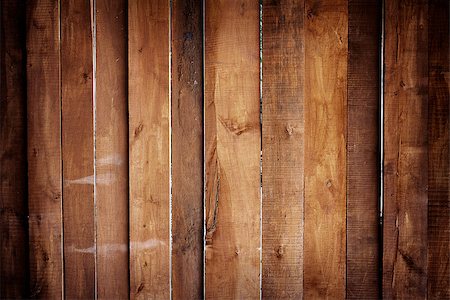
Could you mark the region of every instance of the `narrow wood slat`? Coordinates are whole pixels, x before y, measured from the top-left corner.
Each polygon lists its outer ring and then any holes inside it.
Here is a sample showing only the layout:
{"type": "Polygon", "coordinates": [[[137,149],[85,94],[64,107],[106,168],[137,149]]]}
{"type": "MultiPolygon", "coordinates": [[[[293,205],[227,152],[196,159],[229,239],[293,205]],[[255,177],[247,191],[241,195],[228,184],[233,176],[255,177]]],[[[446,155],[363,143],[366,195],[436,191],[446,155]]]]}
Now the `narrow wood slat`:
{"type": "Polygon", "coordinates": [[[206,261],[205,272],[206,298],[235,299],[259,298],[260,292],[260,133],[259,74],[259,5],[258,1],[241,0],[239,1],[207,1],[205,9],[205,96],[206,198],[206,261]]]}
{"type": "Polygon", "coordinates": [[[202,23],[202,6],[201,1],[191,0],[173,0],[172,5],[172,105],[172,232],[173,245],[172,252],[172,287],[174,299],[198,299],[203,298],[203,88],[202,40],[203,36],[202,23]]]}
{"type": "Polygon", "coordinates": [[[350,0],[348,6],[348,46],[348,123],[347,158],[347,277],[346,295],[348,299],[377,299],[380,295],[379,264],[379,232],[378,228],[379,178],[378,142],[379,138],[379,66],[381,1],[376,0],[350,0]]]}
{"type": "Polygon", "coordinates": [[[305,165],[304,258],[304,298],[345,298],[346,266],[346,173],[347,91],[347,54],[348,4],[346,0],[330,1],[307,0],[305,6],[305,114],[305,165]]]}
{"type": "Polygon", "coordinates": [[[262,89],[262,188],[263,196],[262,213],[263,217],[262,224],[262,296],[267,299],[282,298],[301,298],[303,294],[303,250],[304,160],[304,36],[303,27],[304,3],[286,0],[284,1],[263,1],[263,32],[262,89]]]}
{"type": "Polygon", "coordinates": [[[27,189],[26,128],[27,123],[26,117],[25,46],[25,23],[26,10],[24,1],[12,0],[2,0],[0,4],[1,24],[1,48],[0,69],[1,79],[0,118],[0,275],[0,298],[28,298],[28,256],[27,189]]]}
{"type": "Polygon", "coordinates": [[[168,298],[170,294],[170,273],[169,224],[170,220],[169,199],[170,195],[169,178],[170,173],[169,156],[169,130],[170,122],[169,99],[169,1],[130,0],[128,4],[128,28],[129,44],[128,51],[129,73],[129,110],[130,192],[130,293],[132,299],[168,298]]]}
{"type": "Polygon", "coordinates": [[[61,2],[61,44],[62,100],[62,144],[63,178],[64,266],[64,275],[65,297],[83,299],[94,298],[95,292],[95,257],[96,253],[95,240],[94,207],[94,142],[93,119],[93,86],[91,12],[90,1],[66,0],[61,2]]]}
{"type": "Polygon", "coordinates": [[[61,150],[61,101],[59,19],[59,0],[34,0],[27,2],[27,70],[28,154],[29,234],[30,256],[30,298],[57,299],[62,297],[63,293],[62,228],[62,173],[61,150]]]}
{"type": "Polygon", "coordinates": [[[429,4],[428,51],[429,49],[428,70],[429,81],[428,92],[428,146],[428,226],[428,299],[450,299],[450,293],[450,185],[449,176],[450,172],[449,163],[450,156],[449,141],[449,118],[450,114],[449,107],[450,98],[449,91],[449,0],[431,0],[429,4]]]}
{"type": "Polygon", "coordinates": [[[95,143],[96,147],[95,161],[96,167],[96,190],[97,266],[98,298],[105,299],[127,299],[129,294],[128,257],[129,250],[128,237],[128,125],[127,92],[127,38],[126,25],[127,5],[125,0],[108,1],[104,0],[96,0],[96,113],[95,143]]]}
{"type": "Polygon", "coordinates": [[[412,1],[400,0],[386,2],[385,33],[384,129],[385,135],[384,150],[384,224],[383,289],[383,299],[404,298],[424,299],[427,295],[427,216],[428,156],[427,133],[428,51],[427,26],[428,8],[427,1],[412,1]]]}

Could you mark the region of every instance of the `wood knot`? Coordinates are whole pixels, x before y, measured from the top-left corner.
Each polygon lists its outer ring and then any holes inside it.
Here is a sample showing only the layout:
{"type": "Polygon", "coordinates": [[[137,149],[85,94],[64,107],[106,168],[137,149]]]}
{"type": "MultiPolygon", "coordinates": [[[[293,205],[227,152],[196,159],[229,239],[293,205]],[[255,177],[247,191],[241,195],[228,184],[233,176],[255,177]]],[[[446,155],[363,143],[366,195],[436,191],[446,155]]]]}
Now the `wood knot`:
{"type": "Polygon", "coordinates": [[[282,258],[284,254],[284,252],[283,245],[281,245],[276,249],[275,253],[276,252],[277,259],[278,258],[282,258]]]}
{"type": "Polygon", "coordinates": [[[332,186],[332,182],[329,178],[328,181],[327,179],[325,183],[327,187],[327,188],[331,188],[332,186]]]}
{"type": "Polygon", "coordinates": [[[286,127],[286,131],[289,136],[292,136],[293,134],[294,128],[289,124],[287,124],[286,127]]]}
{"type": "Polygon", "coordinates": [[[135,128],[134,134],[135,138],[139,136],[139,135],[142,131],[144,127],[143,123],[141,123],[143,122],[139,123],[138,127],[135,128]]]}

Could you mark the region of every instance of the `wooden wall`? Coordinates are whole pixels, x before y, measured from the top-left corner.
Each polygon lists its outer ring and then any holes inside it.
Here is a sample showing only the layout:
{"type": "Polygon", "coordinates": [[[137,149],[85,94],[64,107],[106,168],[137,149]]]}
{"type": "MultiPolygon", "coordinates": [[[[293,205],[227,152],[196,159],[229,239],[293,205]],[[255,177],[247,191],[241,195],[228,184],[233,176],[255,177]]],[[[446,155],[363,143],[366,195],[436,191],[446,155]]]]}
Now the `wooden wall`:
{"type": "Polygon", "coordinates": [[[449,2],[445,0],[393,1],[359,0],[198,1],[192,0],[2,0],[1,5],[0,204],[0,298],[85,299],[276,299],[280,298],[333,299],[450,299],[449,2]]]}

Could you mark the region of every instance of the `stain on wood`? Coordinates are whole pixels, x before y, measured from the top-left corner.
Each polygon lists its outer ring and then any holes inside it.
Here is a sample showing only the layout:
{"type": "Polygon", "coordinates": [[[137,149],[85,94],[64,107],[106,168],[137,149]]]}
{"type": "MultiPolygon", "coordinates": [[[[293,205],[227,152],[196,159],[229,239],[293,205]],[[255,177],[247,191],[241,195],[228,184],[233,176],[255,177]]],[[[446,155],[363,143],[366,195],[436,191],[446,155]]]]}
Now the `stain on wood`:
{"type": "Polygon", "coordinates": [[[105,299],[127,299],[129,294],[129,279],[128,272],[129,268],[128,219],[128,121],[127,58],[127,5],[125,0],[108,1],[104,0],[96,0],[96,110],[95,115],[96,119],[95,138],[96,151],[95,155],[96,173],[96,203],[97,273],[98,298],[105,299]]]}
{"type": "Polygon", "coordinates": [[[427,132],[428,104],[428,26],[427,22],[428,12],[427,1],[394,1],[386,3],[385,14],[385,52],[384,129],[385,135],[384,150],[384,224],[383,289],[383,298],[427,298],[427,218],[428,196],[428,143],[427,132]]]}
{"type": "Polygon", "coordinates": [[[203,297],[203,62],[203,52],[202,5],[200,1],[190,0],[174,0],[172,4],[172,92],[171,100],[172,125],[172,237],[173,241],[172,252],[172,293],[174,299],[199,299],[203,297]]]}
{"type": "Polygon", "coordinates": [[[261,141],[260,126],[259,79],[259,2],[243,0],[230,2],[210,1],[205,2],[205,95],[206,199],[206,245],[205,270],[206,298],[234,299],[239,298],[258,298],[260,294],[260,148],[261,141]]]}
{"type": "Polygon", "coordinates": [[[262,211],[262,297],[267,299],[280,298],[301,298],[303,294],[303,232],[304,180],[304,63],[304,28],[303,24],[304,8],[303,3],[289,0],[285,1],[263,1],[263,15],[262,103],[262,211]]]}
{"type": "Polygon", "coordinates": [[[348,101],[347,181],[347,272],[346,295],[348,299],[376,299],[380,297],[379,262],[379,191],[379,114],[380,84],[379,61],[381,30],[381,2],[374,0],[349,0],[348,23],[348,101]]]}
{"type": "Polygon", "coordinates": [[[61,2],[61,58],[62,102],[62,155],[63,177],[64,255],[64,296],[68,298],[95,298],[95,263],[96,247],[95,242],[94,177],[93,84],[91,7],[89,1],[66,0],[61,2]]]}
{"type": "Polygon", "coordinates": [[[0,298],[28,298],[29,278],[28,271],[29,265],[28,254],[27,189],[27,166],[26,155],[27,151],[26,88],[25,26],[26,10],[25,1],[5,0],[0,2],[1,28],[1,51],[0,72],[1,76],[0,121],[0,238],[0,298]]]}
{"type": "Polygon", "coordinates": [[[170,298],[170,251],[169,247],[170,231],[170,185],[170,159],[169,144],[170,140],[169,79],[169,1],[159,1],[133,0],[128,2],[128,51],[129,117],[129,147],[130,163],[129,167],[130,207],[130,295],[131,299],[170,298]]]}
{"type": "Polygon", "coordinates": [[[59,1],[51,0],[36,0],[27,2],[27,89],[28,137],[28,192],[29,220],[30,298],[56,299],[63,297],[62,222],[62,181],[61,138],[61,90],[60,67],[59,10],[59,1]]]}
{"type": "Polygon", "coordinates": [[[304,108],[305,124],[305,167],[304,247],[304,298],[345,298],[346,266],[346,175],[347,93],[347,52],[348,4],[347,0],[337,1],[325,1],[307,0],[305,4],[305,98],[304,108]]]}

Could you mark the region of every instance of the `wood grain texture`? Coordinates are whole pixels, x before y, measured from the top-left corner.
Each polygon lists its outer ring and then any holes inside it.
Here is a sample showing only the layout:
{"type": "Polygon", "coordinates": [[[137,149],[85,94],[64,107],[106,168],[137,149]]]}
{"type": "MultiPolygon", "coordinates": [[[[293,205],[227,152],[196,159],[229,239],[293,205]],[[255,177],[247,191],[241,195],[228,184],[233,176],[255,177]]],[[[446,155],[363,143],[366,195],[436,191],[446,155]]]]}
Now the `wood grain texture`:
{"type": "Polygon", "coordinates": [[[174,299],[198,299],[203,298],[203,73],[202,40],[203,36],[202,21],[202,2],[195,0],[173,0],[172,5],[172,122],[172,236],[173,241],[172,252],[172,290],[174,299]]]}
{"type": "Polygon", "coordinates": [[[427,131],[428,103],[427,99],[428,87],[428,27],[427,23],[428,9],[427,1],[399,1],[386,2],[385,19],[385,51],[384,130],[385,134],[384,145],[384,204],[383,299],[404,298],[424,299],[427,295],[427,251],[428,147],[427,131]]]}
{"type": "Polygon", "coordinates": [[[345,298],[346,252],[346,167],[347,95],[347,56],[348,4],[346,0],[334,1],[325,1],[307,0],[305,6],[305,133],[305,163],[304,260],[304,296],[308,298],[345,298]]]}
{"type": "Polygon", "coordinates": [[[288,0],[284,1],[263,1],[263,32],[262,89],[262,190],[263,194],[262,213],[263,217],[262,224],[262,296],[267,299],[290,298],[300,299],[303,294],[303,244],[304,166],[304,37],[303,25],[304,7],[303,2],[288,0]]]}
{"type": "Polygon", "coordinates": [[[259,5],[257,1],[242,0],[238,1],[206,1],[205,13],[205,126],[206,168],[206,260],[205,280],[207,299],[251,299],[260,297],[260,135],[259,72],[259,5]]]}
{"type": "Polygon", "coordinates": [[[127,26],[126,22],[127,8],[126,1],[122,0],[109,1],[105,0],[96,0],[96,124],[95,135],[96,152],[95,156],[96,172],[96,187],[97,269],[98,299],[128,299],[129,292],[128,259],[129,255],[128,230],[128,151],[127,50],[127,26]]]}
{"type": "Polygon", "coordinates": [[[63,297],[62,222],[62,173],[61,150],[61,100],[59,18],[59,0],[34,0],[27,3],[27,87],[28,137],[28,171],[29,241],[30,273],[30,298],[57,299],[63,297]]]}
{"type": "Polygon", "coordinates": [[[169,237],[170,206],[169,199],[170,194],[169,179],[170,171],[169,156],[170,124],[169,91],[169,2],[161,0],[154,1],[140,0],[131,0],[128,4],[128,26],[129,46],[128,50],[129,72],[129,110],[130,192],[130,293],[132,299],[168,298],[170,294],[170,260],[169,237]]]}
{"type": "Polygon", "coordinates": [[[0,122],[0,275],[0,298],[28,298],[28,288],[29,284],[28,273],[28,253],[27,190],[26,127],[27,123],[26,118],[25,45],[25,18],[26,14],[25,1],[11,0],[4,0],[0,2],[1,28],[1,52],[0,71],[1,75],[0,122]]]}
{"type": "Polygon", "coordinates": [[[348,299],[376,299],[380,297],[379,263],[379,232],[378,225],[379,179],[378,171],[379,167],[378,153],[379,145],[379,97],[380,81],[379,66],[381,2],[376,0],[350,0],[348,6],[348,53],[348,119],[347,160],[347,279],[346,294],[348,299]]]}
{"type": "Polygon", "coordinates": [[[83,299],[94,298],[95,292],[95,257],[97,249],[95,244],[94,179],[94,146],[93,115],[93,86],[91,10],[90,1],[67,0],[61,2],[61,46],[62,114],[62,149],[63,171],[64,261],[64,275],[65,297],[83,299]]]}
{"type": "Polygon", "coordinates": [[[450,157],[449,140],[449,118],[450,114],[449,107],[449,35],[449,1],[443,0],[429,0],[428,55],[428,97],[428,203],[428,299],[450,299],[450,194],[449,161],[450,157]]]}

